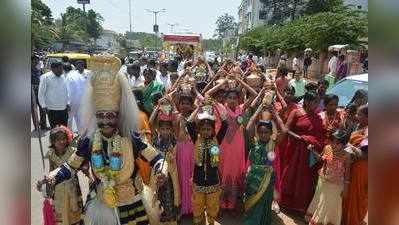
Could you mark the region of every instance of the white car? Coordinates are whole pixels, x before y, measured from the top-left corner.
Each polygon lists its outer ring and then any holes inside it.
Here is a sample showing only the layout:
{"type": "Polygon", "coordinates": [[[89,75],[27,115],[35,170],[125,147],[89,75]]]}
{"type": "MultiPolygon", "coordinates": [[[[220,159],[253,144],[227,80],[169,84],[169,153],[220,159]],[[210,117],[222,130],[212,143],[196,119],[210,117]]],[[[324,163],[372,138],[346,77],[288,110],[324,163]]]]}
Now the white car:
{"type": "Polygon", "coordinates": [[[216,55],[215,53],[211,51],[207,51],[206,53],[205,51],[205,59],[209,62],[211,62],[215,60],[216,56],[216,55]]]}
{"type": "Polygon", "coordinates": [[[368,91],[368,73],[364,73],[366,74],[354,75],[346,77],[339,81],[331,88],[327,91],[327,94],[334,94],[338,96],[339,97],[339,101],[338,106],[341,107],[345,107],[350,101],[354,95],[357,90],[362,89],[368,91]]]}

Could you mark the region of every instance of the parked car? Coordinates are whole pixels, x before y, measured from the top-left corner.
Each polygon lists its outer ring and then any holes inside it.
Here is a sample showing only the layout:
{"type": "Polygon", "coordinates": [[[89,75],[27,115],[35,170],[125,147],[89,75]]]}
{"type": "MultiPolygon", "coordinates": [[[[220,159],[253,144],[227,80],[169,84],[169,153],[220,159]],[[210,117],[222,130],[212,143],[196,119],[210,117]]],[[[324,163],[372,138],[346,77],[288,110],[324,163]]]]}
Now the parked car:
{"type": "Polygon", "coordinates": [[[341,107],[345,107],[350,101],[354,95],[357,90],[362,89],[368,91],[368,73],[364,73],[366,74],[355,75],[349,76],[337,82],[332,88],[327,91],[327,94],[334,94],[338,96],[339,97],[339,101],[338,106],[341,107]]]}

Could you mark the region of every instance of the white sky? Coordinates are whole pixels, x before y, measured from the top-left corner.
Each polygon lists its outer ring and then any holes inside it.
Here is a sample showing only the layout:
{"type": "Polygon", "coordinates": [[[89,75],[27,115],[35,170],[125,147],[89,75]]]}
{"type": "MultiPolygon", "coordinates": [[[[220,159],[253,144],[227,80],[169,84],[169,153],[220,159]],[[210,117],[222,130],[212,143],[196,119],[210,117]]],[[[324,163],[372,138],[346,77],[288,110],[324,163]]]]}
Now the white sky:
{"type": "MultiPolygon", "coordinates": [[[[152,27],[154,22],[154,18],[153,14],[146,11],[146,9],[157,10],[165,8],[167,12],[158,14],[158,22],[161,33],[170,33],[170,27],[167,23],[178,23],[179,25],[175,27],[175,31],[183,31],[188,30],[195,33],[201,33],[204,38],[211,38],[214,33],[216,20],[221,14],[228,13],[238,19],[238,10],[241,0],[132,0],[132,30],[135,32],[152,32],[152,27]]],[[[122,33],[129,30],[129,0],[91,0],[91,4],[86,6],[86,10],[92,9],[101,14],[104,19],[103,27],[117,32],[122,33]]],[[[63,13],[68,6],[78,7],[82,7],[82,5],[77,4],[77,0],[42,0],[51,10],[54,18],[59,18],[61,13],[63,13]]]]}

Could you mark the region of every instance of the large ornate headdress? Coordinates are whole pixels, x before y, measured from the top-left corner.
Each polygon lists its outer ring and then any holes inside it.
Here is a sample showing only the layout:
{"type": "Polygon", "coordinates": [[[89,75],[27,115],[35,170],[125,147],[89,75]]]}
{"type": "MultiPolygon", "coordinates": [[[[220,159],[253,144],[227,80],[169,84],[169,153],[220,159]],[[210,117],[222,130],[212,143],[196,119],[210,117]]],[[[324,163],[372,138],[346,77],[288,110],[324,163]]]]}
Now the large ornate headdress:
{"type": "Polygon", "coordinates": [[[97,55],[99,56],[94,56],[89,60],[88,67],[92,72],[91,84],[93,88],[93,95],[95,107],[96,112],[101,111],[112,111],[117,112],[119,111],[121,95],[121,85],[118,78],[118,72],[121,66],[121,62],[117,57],[109,56],[97,55]]]}
{"type": "Polygon", "coordinates": [[[129,136],[132,131],[136,129],[138,121],[137,122],[138,109],[135,98],[129,85],[127,78],[119,72],[121,65],[120,60],[115,56],[108,54],[102,55],[93,55],[88,61],[88,69],[92,70],[92,75],[87,85],[81,104],[81,116],[84,127],[80,133],[90,137],[97,127],[95,113],[105,113],[103,112],[115,113],[118,117],[118,127],[122,136],[129,136]]]}

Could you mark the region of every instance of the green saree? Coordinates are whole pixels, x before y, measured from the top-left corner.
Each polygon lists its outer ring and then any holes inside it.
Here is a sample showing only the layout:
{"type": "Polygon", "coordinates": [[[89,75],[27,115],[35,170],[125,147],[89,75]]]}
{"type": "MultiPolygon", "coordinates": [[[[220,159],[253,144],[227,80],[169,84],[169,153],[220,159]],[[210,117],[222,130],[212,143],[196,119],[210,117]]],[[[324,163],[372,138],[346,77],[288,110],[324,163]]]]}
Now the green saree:
{"type": "Polygon", "coordinates": [[[249,144],[250,149],[249,158],[251,165],[250,169],[247,174],[244,200],[245,202],[245,208],[244,225],[271,225],[272,217],[272,211],[271,207],[273,199],[274,181],[274,175],[272,167],[272,162],[267,159],[268,145],[256,142],[249,144]]]}

